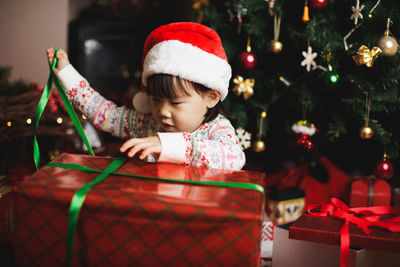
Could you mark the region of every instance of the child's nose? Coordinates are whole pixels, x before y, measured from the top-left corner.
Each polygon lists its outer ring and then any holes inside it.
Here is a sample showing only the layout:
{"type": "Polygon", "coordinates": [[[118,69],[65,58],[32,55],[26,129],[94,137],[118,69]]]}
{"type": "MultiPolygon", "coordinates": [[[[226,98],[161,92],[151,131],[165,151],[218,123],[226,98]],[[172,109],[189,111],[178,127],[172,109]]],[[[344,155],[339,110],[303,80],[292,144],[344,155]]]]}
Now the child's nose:
{"type": "Polygon", "coordinates": [[[170,106],[168,102],[169,101],[162,101],[161,106],[160,104],[159,115],[161,117],[169,118],[171,115],[170,110],[170,106]]]}

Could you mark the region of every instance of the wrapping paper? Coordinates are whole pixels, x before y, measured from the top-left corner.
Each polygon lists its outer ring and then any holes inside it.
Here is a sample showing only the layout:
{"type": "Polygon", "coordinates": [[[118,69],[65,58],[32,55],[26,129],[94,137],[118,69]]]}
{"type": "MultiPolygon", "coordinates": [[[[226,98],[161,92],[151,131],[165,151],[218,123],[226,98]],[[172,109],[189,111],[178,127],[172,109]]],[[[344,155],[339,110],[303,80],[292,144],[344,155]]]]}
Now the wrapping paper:
{"type": "MultiPolygon", "coordinates": [[[[208,186],[199,186],[112,175],[109,175],[105,180],[92,188],[89,192],[79,215],[72,266],[110,265],[115,266],[222,266],[257,266],[260,261],[260,240],[264,201],[262,193],[254,190],[208,186]]],[[[16,194],[16,266],[36,265],[49,266],[61,266],[65,264],[66,257],[65,252],[69,204],[74,193],[79,188],[94,179],[98,174],[89,172],[45,166],[29,178],[19,184],[16,194]]],[[[264,186],[265,175],[261,173],[242,171],[233,172],[163,163],[149,163],[132,160],[122,165],[118,172],[154,177],[195,180],[254,183],[264,186]]],[[[103,170],[112,162],[113,158],[68,154],[63,154],[53,162],[81,164],[94,169],[103,170]]]]}

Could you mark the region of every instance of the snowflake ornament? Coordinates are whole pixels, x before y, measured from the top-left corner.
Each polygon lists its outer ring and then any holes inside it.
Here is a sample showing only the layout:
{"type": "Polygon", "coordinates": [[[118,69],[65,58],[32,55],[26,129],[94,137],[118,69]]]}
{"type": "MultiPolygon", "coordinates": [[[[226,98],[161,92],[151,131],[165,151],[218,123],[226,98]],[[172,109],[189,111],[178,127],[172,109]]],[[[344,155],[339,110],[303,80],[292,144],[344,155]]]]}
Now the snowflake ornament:
{"type": "Polygon", "coordinates": [[[350,17],[350,19],[354,19],[354,24],[357,25],[358,23],[358,18],[363,19],[363,16],[361,12],[363,10],[364,6],[365,5],[361,5],[360,7],[360,1],[358,0],[356,0],[356,6],[352,6],[351,8],[353,12],[353,13],[350,17]]]}
{"type": "Polygon", "coordinates": [[[308,72],[310,72],[312,65],[313,71],[316,67],[317,69],[316,61],[315,63],[314,58],[318,55],[316,52],[312,52],[312,47],[310,46],[308,46],[308,48],[307,52],[303,51],[302,50],[302,55],[303,55],[305,59],[301,62],[301,66],[306,66],[307,73],[308,72]]]}
{"type": "Polygon", "coordinates": [[[239,144],[242,149],[243,151],[251,146],[251,133],[247,132],[242,128],[238,128],[237,130],[236,128],[236,134],[239,140],[239,144]]]}

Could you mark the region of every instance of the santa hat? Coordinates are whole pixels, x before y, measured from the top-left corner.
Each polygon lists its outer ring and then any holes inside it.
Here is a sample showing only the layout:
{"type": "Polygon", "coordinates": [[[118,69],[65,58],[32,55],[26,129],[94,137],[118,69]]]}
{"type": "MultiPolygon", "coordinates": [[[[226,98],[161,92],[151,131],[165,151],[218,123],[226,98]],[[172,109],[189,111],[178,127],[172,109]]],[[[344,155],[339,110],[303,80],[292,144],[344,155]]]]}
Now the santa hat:
{"type": "Polygon", "coordinates": [[[133,104],[136,110],[143,113],[151,113],[150,100],[146,92],[148,77],[154,74],[168,74],[178,76],[187,80],[201,84],[211,89],[218,90],[221,94],[221,101],[227,96],[230,78],[231,78],[231,68],[229,64],[219,36],[215,31],[201,24],[190,22],[179,22],[165,25],[157,28],[149,34],[145,42],[142,61],[142,91],[134,95],[133,104]]]}

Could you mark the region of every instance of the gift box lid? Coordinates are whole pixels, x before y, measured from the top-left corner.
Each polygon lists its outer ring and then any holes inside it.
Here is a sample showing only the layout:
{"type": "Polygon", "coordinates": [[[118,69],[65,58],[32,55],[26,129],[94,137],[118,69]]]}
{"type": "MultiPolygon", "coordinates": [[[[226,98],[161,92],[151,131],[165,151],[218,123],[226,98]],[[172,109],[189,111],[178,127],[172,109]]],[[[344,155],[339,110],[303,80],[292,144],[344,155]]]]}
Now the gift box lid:
{"type": "MultiPolygon", "coordinates": [[[[340,245],[340,230],[344,222],[343,219],[331,217],[319,217],[307,215],[305,214],[300,217],[290,226],[289,233],[289,238],[293,239],[317,242],[327,244],[340,245]]],[[[395,233],[388,230],[376,227],[370,227],[371,233],[368,235],[366,234],[354,224],[350,223],[349,224],[350,247],[355,247],[396,252],[400,252],[400,232],[395,233]]]]}

